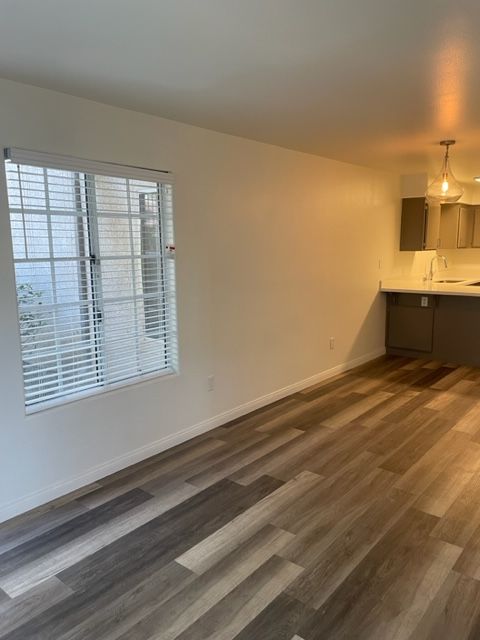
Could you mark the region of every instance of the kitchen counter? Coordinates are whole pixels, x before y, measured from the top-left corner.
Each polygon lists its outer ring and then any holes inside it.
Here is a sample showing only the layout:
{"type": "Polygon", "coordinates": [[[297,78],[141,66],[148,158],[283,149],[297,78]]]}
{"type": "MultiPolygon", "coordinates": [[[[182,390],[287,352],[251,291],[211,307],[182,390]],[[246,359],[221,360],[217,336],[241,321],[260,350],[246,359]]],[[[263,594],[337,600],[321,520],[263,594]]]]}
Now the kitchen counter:
{"type": "MultiPolygon", "coordinates": [[[[403,293],[411,293],[450,296],[459,296],[480,297],[480,278],[474,279],[470,278],[460,283],[444,283],[432,281],[423,281],[417,278],[392,278],[381,281],[380,291],[384,292],[403,293]],[[478,286],[468,284],[479,282],[478,286]]],[[[448,280],[448,275],[444,277],[448,280]]]]}
{"type": "MultiPolygon", "coordinates": [[[[480,286],[469,285],[480,281],[480,279],[463,280],[459,283],[425,282],[418,278],[399,278],[382,281],[380,289],[385,292],[386,302],[386,349],[389,354],[419,358],[424,357],[444,362],[452,362],[480,368],[480,286]]],[[[441,274],[440,278],[451,279],[461,276],[441,274]]]]}

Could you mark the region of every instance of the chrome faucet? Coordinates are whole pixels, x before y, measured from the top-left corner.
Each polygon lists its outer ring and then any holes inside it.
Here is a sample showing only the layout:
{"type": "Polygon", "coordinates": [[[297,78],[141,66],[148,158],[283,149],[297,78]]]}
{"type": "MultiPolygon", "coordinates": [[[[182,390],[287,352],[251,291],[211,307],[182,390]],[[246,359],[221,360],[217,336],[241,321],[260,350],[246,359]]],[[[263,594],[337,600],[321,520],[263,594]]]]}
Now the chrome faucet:
{"type": "MultiPolygon", "coordinates": [[[[436,255],[432,257],[430,264],[430,269],[427,278],[427,280],[432,281],[434,272],[433,269],[433,264],[435,260],[440,261],[438,260],[443,260],[444,264],[444,268],[446,269],[448,268],[448,264],[447,259],[445,256],[441,255],[436,255]]],[[[437,272],[438,270],[438,263],[437,265],[437,272]]]]}

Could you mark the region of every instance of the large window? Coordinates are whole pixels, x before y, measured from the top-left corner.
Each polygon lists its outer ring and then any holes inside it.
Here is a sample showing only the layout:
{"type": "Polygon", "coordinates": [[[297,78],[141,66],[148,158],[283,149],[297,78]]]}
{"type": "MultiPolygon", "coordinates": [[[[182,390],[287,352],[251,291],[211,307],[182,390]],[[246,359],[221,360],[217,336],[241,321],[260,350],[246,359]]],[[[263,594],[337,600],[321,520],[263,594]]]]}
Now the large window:
{"type": "Polygon", "coordinates": [[[174,245],[172,210],[172,179],[167,173],[11,149],[6,151],[6,171],[14,258],[26,406],[30,411],[109,387],[153,375],[175,371],[177,364],[174,245]]]}

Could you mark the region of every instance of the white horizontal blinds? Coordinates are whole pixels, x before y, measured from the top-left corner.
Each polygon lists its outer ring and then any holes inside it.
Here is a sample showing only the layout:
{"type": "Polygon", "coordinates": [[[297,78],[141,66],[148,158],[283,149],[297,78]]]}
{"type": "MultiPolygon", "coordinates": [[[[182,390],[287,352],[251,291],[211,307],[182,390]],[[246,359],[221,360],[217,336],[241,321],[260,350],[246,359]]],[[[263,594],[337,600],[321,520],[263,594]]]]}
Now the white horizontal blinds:
{"type": "Polygon", "coordinates": [[[88,193],[94,193],[96,230],[92,231],[95,247],[95,263],[100,275],[101,288],[102,344],[103,366],[107,383],[164,368],[174,368],[176,359],[176,341],[173,332],[174,325],[170,321],[174,306],[174,299],[166,294],[173,290],[173,281],[166,278],[162,215],[169,215],[167,205],[171,206],[171,186],[130,179],[96,176],[89,178],[93,182],[88,187],[88,193]],[[167,202],[159,195],[162,190],[170,194],[167,202]]]}
{"type": "Polygon", "coordinates": [[[115,176],[149,181],[157,183],[173,184],[173,177],[170,172],[154,170],[140,167],[106,162],[99,162],[85,159],[62,155],[39,152],[16,148],[6,148],[4,152],[5,159],[20,165],[24,165],[42,167],[49,167],[53,169],[59,169],[63,171],[77,171],[94,175],[98,175],[115,176]]]}
{"type": "Polygon", "coordinates": [[[162,181],[165,174],[153,171],[156,181],[140,179],[136,169],[133,176],[114,175],[115,166],[106,165],[98,175],[71,169],[51,168],[45,154],[36,154],[34,165],[23,156],[20,164],[12,151],[6,167],[19,313],[26,405],[33,405],[160,371],[175,370],[177,358],[175,303],[175,275],[173,243],[172,186],[170,180],[162,181]],[[45,165],[40,166],[38,155],[45,165]]]}
{"type": "Polygon", "coordinates": [[[26,404],[30,405],[43,400],[50,399],[98,384],[100,378],[96,348],[94,294],[89,274],[88,217],[79,174],[44,168],[7,163],[7,180],[14,255],[26,404]]]}

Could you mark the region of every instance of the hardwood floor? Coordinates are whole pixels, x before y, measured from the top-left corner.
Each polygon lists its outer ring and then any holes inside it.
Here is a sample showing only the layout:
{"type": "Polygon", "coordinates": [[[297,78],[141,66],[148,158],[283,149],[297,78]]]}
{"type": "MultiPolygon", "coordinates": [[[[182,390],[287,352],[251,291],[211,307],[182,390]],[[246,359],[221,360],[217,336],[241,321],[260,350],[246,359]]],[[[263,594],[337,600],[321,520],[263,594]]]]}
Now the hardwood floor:
{"type": "Polygon", "coordinates": [[[386,357],[294,395],[93,484],[48,505],[0,525],[0,640],[332,640],[337,639],[394,640],[456,640],[480,638],[480,370],[435,362],[386,357]]]}

